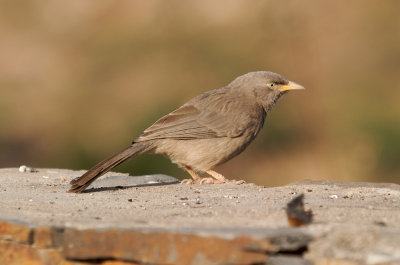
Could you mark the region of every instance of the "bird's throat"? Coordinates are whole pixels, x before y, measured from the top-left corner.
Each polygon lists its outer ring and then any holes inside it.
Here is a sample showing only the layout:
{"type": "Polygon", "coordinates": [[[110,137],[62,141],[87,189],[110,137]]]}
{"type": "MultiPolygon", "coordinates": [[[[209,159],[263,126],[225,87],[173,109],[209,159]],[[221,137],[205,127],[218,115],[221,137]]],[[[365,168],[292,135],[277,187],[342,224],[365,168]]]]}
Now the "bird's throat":
{"type": "Polygon", "coordinates": [[[262,105],[263,105],[264,110],[266,114],[272,109],[280,97],[284,94],[288,92],[289,91],[285,91],[278,93],[274,95],[270,95],[270,97],[267,97],[264,101],[262,105]]]}

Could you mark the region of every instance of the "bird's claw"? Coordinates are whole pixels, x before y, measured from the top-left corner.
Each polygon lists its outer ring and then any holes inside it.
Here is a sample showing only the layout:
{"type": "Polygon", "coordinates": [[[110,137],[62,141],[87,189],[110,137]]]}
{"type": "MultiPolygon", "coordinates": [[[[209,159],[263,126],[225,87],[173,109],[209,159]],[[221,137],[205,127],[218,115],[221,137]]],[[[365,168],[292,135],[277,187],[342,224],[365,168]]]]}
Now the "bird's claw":
{"type": "Polygon", "coordinates": [[[191,179],[185,179],[181,181],[180,184],[188,184],[186,185],[194,184],[194,181],[191,179]]]}
{"type": "Polygon", "coordinates": [[[210,177],[206,178],[202,178],[200,181],[200,184],[214,184],[223,183],[219,181],[210,177]]]}
{"type": "Polygon", "coordinates": [[[210,177],[206,177],[208,178],[201,178],[193,180],[194,179],[185,179],[180,182],[180,184],[185,184],[189,185],[194,184],[214,184],[225,183],[218,180],[214,179],[210,177]]]}
{"type": "Polygon", "coordinates": [[[217,184],[230,183],[234,184],[239,185],[246,183],[244,180],[230,180],[226,179],[223,181],[218,180],[210,177],[205,177],[207,178],[200,178],[195,180],[191,179],[185,179],[180,182],[180,184],[185,184],[189,185],[194,184],[217,184]]]}

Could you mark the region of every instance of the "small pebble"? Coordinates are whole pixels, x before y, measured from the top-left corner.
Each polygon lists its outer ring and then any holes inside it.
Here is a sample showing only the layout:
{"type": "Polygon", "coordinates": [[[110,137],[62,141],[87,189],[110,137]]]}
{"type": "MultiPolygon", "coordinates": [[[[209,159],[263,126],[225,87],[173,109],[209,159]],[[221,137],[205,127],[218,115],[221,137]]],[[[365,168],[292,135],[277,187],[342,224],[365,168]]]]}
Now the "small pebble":
{"type": "Polygon", "coordinates": [[[27,166],[23,165],[19,167],[19,172],[26,172],[26,167],[27,166]]]}
{"type": "Polygon", "coordinates": [[[25,166],[26,165],[21,165],[18,170],[20,171],[18,172],[37,172],[37,170],[31,167],[25,166]]]}
{"type": "Polygon", "coordinates": [[[335,195],[330,195],[329,198],[334,199],[338,199],[338,195],[334,194],[335,195]]]}

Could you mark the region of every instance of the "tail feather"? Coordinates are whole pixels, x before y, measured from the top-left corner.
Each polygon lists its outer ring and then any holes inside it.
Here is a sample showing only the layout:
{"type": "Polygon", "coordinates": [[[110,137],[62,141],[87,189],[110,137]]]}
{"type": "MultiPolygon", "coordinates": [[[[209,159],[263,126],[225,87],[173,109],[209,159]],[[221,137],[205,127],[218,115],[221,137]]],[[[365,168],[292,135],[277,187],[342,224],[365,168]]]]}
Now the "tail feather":
{"type": "Polygon", "coordinates": [[[89,170],[86,173],[79,177],[74,179],[70,182],[71,186],[68,192],[72,192],[79,193],[86,189],[89,185],[99,177],[120,164],[132,157],[143,153],[148,150],[148,145],[144,143],[140,142],[141,143],[135,143],[130,146],[111,156],[100,162],[89,170]]]}

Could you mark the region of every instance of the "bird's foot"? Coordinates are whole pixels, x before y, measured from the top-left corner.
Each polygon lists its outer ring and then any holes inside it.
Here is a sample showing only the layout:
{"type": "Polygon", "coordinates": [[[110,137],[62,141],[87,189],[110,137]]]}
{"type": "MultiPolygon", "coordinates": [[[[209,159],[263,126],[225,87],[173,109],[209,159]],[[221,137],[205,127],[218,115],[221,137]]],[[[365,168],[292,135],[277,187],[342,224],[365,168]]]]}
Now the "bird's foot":
{"type": "Polygon", "coordinates": [[[220,184],[225,182],[220,182],[222,181],[209,177],[205,177],[207,178],[203,178],[200,180],[200,184],[220,184]]]}
{"type": "Polygon", "coordinates": [[[238,185],[245,183],[245,181],[243,180],[230,180],[226,178],[222,175],[212,170],[205,171],[212,177],[208,177],[202,178],[195,172],[190,168],[189,167],[185,167],[186,171],[192,176],[192,179],[185,179],[181,181],[181,184],[215,184],[230,183],[238,185]]]}
{"type": "Polygon", "coordinates": [[[191,179],[185,179],[180,182],[180,184],[185,184],[189,185],[194,184],[215,184],[230,183],[238,185],[244,184],[246,182],[243,180],[232,180],[226,179],[223,181],[215,179],[210,177],[205,177],[207,178],[200,178],[195,180],[191,179]]]}
{"type": "Polygon", "coordinates": [[[181,181],[180,184],[188,184],[186,185],[194,184],[194,183],[193,179],[185,179],[181,181]]]}
{"type": "Polygon", "coordinates": [[[203,178],[200,180],[200,184],[217,184],[230,183],[238,185],[244,184],[246,182],[243,180],[230,180],[225,178],[225,179],[222,180],[220,179],[209,178],[211,177],[207,178],[203,178]]]}
{"type": "Polygon", "coordinates": [[[180,184],[189,184],[187,185],[194,184],[215,184],[226,183],[210,177],[206,177],[204,178],[190,179],[186,179],[182,180],[180,184]]]}
{"type": "Polygon", "coordinates": [[[245,181],[243,180],[230,180],[224,177],[223,175],[216,172],[212,170],[208,170],[207,173],[212,176],[215,180],[214,183],[231,183],[239,185],[245,183],[245,181]]]}

